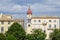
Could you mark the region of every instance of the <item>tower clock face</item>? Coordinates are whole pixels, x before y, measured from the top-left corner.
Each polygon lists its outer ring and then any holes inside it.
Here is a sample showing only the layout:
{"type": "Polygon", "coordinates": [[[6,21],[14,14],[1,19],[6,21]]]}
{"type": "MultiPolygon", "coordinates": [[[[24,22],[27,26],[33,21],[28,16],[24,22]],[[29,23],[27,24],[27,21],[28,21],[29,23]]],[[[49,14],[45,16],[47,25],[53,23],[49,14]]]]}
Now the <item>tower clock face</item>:
{"type": "Polygon", "coordinates": [[[30,24],[28,24],[28,27],[30,27],[30,24]]]}
{"type": "Polygon", "coordinates": [[[27,15],[28,18],[31,18],[31,15],[27,15]]]}
{"type": "Polygon", "coordinates": [[[31,15],[28,15],[28,17],[31,17],[31,15]]]}
{"type": "Polygon", "coordinates": [[[30,24],[27,25],[30,26],[30,24]]]}

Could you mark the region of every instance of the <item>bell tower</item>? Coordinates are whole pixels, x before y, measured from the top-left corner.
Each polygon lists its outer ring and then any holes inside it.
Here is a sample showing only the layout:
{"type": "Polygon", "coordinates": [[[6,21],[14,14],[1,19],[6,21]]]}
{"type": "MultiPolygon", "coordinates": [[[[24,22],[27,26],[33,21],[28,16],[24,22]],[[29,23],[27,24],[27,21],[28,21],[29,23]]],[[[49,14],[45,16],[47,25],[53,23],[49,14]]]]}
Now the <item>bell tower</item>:
{"type": "Polygon", "coordinates": [[[30,9],[30,5],[27,12],[27,18],[30,19],[31,19],[32,15],[32,10],[30,9]]]}
{"type": "Polygon", "coordinates": [[[27,12],[27,22],[28,20],[27,25],[27,33],[31,33],[31,29],[32,31],[31,27],[31,23],[32,11],[30,8],[30,5],[27,12]]]}

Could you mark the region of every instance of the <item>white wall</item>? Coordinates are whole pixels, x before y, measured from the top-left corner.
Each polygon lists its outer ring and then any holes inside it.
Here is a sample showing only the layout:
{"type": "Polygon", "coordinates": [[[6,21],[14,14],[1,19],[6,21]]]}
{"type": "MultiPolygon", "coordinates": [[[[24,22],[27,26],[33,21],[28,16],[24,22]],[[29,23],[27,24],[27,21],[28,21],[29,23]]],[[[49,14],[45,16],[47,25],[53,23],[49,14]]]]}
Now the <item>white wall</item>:
{"type": "MultiPolygon", "coordinates": [[[[51,25],[51,29],[55,29],[54,28],[54,23],[56,25],[56,29],[59,29],[59,19],[31,19],[31,24],[30,22],[31,26],[29,28],[27,25],[27,31],[30,35],[33,28],[34,29],[42,29],[44,31],[45,30],[47,35],[46,39],[49,39],[49,34],[54,31],[50,30],[47,29],[50,29],[49,26],[50,23],[51,25]],[[44,26],[41,24],[45,22],[47,22],[47,24],[48,25],[44,26]],[[36,20],[36,22],[33,21],[36,20]],[[40,22],[37,21],[40,20],[40,22]],[[48,21],[51,20],[51,22],[48,21]],[[56,20],[56,22],[53,21],[56,20]]],[[[27,22],[27,24],[28,24],[28,23],[27,22]]]]}

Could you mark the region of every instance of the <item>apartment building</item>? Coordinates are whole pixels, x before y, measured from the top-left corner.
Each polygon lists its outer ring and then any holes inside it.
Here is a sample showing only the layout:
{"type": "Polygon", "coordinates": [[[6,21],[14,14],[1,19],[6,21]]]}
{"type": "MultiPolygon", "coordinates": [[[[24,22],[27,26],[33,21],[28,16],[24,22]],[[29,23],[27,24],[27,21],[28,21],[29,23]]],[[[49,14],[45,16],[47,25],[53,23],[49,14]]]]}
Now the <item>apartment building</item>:
{"type": "Polygon", "coordinates": [[[27,34],[32,34],[32,31],[35,29],[40,29],[47,34],[46,39],[49,39],[49,35],[52,31],[53,32],[54,29],[59,29],[59,17],[55,16],[34,16],[33,17],[32,12],[30,8],[30,6],[27,13],[27,21],[28,19],[27,26],[27,32],[26,30],[27,34]]]}
{"type": "Polygon", "coordinates": [[[0,33],[4,33],[9,30],[7,29],[15,22],[17,22],[23,26],[24,26],[24,20],[22,19],[13,19],[12,16],[8,15],[0,14],[0,33]]]}

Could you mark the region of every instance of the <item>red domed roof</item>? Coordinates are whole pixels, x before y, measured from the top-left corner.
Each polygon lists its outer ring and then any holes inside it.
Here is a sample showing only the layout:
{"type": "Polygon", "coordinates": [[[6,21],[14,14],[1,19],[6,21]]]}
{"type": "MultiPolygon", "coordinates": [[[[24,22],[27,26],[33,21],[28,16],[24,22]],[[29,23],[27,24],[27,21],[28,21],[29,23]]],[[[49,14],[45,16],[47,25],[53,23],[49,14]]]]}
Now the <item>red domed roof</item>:
{"type": "Polygon", "coordinates": [[[30,8],[30,6],[27,12],[27,14],[32,14],[32,12],[30,8]]]}

